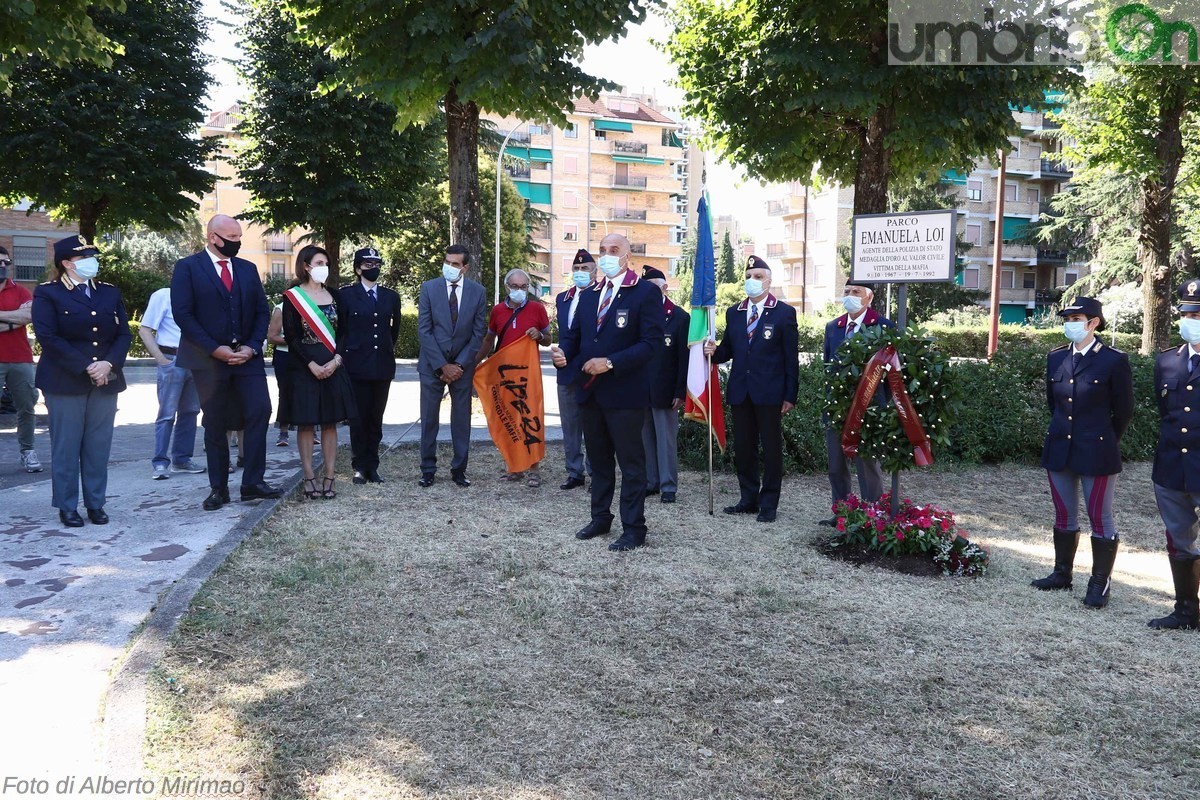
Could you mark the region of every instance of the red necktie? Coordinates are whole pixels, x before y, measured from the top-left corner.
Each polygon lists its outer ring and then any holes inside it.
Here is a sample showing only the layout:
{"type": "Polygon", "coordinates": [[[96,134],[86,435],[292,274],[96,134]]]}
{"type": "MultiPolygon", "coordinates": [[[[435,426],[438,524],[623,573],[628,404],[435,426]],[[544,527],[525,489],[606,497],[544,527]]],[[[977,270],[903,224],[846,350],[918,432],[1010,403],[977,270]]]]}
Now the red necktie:
{"type": "Polygon", "coordinates": [[[227,260],[220,260],[216,263],[221,267],[221,280],[228,293],[232,291],[233,280],[231,272],[229,268],[227,260]]]}

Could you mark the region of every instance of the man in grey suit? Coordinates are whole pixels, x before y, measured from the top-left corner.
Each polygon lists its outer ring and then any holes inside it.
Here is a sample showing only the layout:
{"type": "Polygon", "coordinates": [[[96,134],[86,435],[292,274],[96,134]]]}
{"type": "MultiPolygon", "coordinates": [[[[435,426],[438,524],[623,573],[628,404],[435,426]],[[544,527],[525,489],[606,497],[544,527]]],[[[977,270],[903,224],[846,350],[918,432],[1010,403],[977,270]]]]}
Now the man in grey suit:
{"type": "Polygon", "coordinates": [[[466,278],[470,268],[468,249],[456,243],[447,248],[441,277],[423,282],[419,299],[418,322],[421,430],[421,487],[429,487],[434,483],[436,468],[436,447],[441,403],[447,386],[451,400],[451,437],[454,454],[451,464],[451,477],[459,487],[468,487],[470,483],[465,474],[469,451],[473,356],[479,349],[486,331],[487,298],[483,286],[466,278]]]}

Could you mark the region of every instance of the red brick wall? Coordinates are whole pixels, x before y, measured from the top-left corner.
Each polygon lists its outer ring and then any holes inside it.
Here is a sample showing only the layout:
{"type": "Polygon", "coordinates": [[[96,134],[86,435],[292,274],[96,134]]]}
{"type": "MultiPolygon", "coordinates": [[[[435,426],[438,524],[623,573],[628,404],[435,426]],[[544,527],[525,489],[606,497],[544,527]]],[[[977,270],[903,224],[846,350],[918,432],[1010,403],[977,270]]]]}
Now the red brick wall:
{"type": "MultiPolygon", "coordinates": [[[[30,214],[9,208],[0,208],[0,244],[8,250],[11,255],[14,251],[13,237],[24,235],[46,237],[46,254],[45,261],[48,266],[53,256],[53,245],[55,241],[78,233],[78,225],[73,222],[60,226],[44,212],[36,211],[30,214]]],[[[30,289],[45,278],[40,276],[37,280],[23,280],[19,282],[30,289]]]]}

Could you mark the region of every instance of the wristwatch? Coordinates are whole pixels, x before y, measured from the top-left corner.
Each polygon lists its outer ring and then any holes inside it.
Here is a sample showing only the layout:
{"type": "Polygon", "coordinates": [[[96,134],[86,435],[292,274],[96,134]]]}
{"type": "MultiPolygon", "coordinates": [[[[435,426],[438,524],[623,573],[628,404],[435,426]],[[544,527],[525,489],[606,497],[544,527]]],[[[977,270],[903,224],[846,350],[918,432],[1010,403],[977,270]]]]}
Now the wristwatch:
{"type": "Polygon", "coordinates": [[[613,362],[609,359],[606,358],[605,362],[607,370],[611,371],[614,369],[613,362]]]}

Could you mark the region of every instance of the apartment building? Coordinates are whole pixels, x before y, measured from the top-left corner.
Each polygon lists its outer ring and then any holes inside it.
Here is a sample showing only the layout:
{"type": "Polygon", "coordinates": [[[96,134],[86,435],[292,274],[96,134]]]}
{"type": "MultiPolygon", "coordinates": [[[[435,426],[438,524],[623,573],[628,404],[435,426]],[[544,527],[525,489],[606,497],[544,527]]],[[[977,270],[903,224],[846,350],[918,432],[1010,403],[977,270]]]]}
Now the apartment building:
{"type": "Polygon", "coordinates": [[[53,259],[53,245],[55,241],[78,233],[78,223],[73,221],[60,224],[51,219],[48,213],[39,209],[31,209],[32,204],[26,201],[12,207],[0,209],[0,244],[8,250],[13,260],[12,278],[32,291],[35,285],[46,280],[49,266],[53,259]]]}
{"type": "Polygon", "coordinates": [[[538,250],[535,267],[544,294],[553,294],[568,285],[571,265],[577,249],[586,248],[594,253],[607,233],[621,233],[631,241],[635,265],[650,265],[667,272],[673,270],[699,198],[703,158],[686,128],[658,109],[650,96],[604,95],[594,102],[583,97],[575,102],[564,127],[512,118],[491,118],[502,133],[512,132],[505,154],[519,160],[515,166],[509,158],[505,168],[530,206],[549,214],[548,225],[531,233],[538,250]]]}

